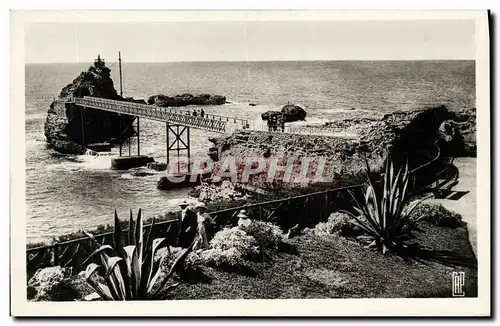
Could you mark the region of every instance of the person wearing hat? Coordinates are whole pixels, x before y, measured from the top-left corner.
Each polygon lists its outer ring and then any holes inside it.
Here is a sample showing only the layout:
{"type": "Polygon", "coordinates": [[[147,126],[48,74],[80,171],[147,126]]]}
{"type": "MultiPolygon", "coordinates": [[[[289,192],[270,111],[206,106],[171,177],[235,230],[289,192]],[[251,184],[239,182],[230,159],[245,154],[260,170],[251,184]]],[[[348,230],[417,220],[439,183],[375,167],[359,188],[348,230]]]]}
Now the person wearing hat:
{"type": "Polygon", "coordinates": [[[206,212],[206,205],[202,202],[198,202],[195,206],[197,216],[197,220],[198,224],[196,242],[193,249],[195,250],[200,249],[209,249],[209,237],[208,233],[211,226],[215,224],[215,222],[211,216],[206,212]]]}
{"type": "Polygon", "coordinates": [[[198,223],[197,222],[197,216],[189,206],[189,205],[184,198],[179,204],[181,211],[181,215],[179,223],[179,228],[177,241],[177,245],[181,247],[188,248],[194,241],[196,236],[198,223]]]}
{"type": "Polygon", "coordinates": [[[244,210],[240,210],[239,214],[237,216],[239,219],[237,224],[240,229],[243,229],[249,226],[252,222],[248,217],[246,214],[246,210],[242,209],[244,210]]]}

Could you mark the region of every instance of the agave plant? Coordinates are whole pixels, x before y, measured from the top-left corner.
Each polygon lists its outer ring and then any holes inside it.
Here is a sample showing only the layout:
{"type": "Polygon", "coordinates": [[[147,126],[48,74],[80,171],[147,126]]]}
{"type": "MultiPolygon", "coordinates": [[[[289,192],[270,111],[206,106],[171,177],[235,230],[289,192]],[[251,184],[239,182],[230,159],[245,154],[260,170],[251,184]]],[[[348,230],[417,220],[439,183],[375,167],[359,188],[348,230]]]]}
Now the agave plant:
{"type": "Polygon", "coordinates": [[[382,251],[384,254],[388,251],[396,251],[404,246],[404,241],[408,239],[413,228],[421,217],[416,218],[412,217],[411,213],[423,200],[417,200],[408,205],[409,199],[409,182],[410,174],[407,161],[398,171],[394,177],[394,165],[389,157],[385,164],[385,173],[383,176],[381,192],[376,190],[375,183],[368,165],[366,171],[367,179],[364,191],[363,189],[364,200],[358,201],[352,192],[351,195],[355,203],[354,208],[358,215],[347,212],[353,219],[352,223],[361,228],[364,234],[358,237],[368,243],[368,247],[375,247],[382,251]]]}
{"type": "MultiPolygon", "coordinates": [[[[166,286],[177,266],[187,256],[193,245],[185,249],[178,255],[170,269],[162,279],[161,277],[164,273],[161,268],[164,257],[155,263],[154,259],[157,250],[166,239],[162,238],[153,239],[154,218],[149,229],[146,240],[144,242],[143,222],[140,209],[134,224],[131,210],[129,223],[128,234],[124,242],[120,222],[115,209],[114,220],[114,248],[108,244],[99,245],[93,235],[86,233],[99,247],[82,263],[86,264],[92,257],[99,257],[101,265],[90,263],[87,267],[85,273],[86,281],[103,300],[151,300],[158,299],[159,292],[171,291],[177,287],[179,282],[166,286]],[[104,271],[103,279],[94,277],[101,267],[104,271]]],[[[167,244],[170,253],[170,249],[167,244]]]]}

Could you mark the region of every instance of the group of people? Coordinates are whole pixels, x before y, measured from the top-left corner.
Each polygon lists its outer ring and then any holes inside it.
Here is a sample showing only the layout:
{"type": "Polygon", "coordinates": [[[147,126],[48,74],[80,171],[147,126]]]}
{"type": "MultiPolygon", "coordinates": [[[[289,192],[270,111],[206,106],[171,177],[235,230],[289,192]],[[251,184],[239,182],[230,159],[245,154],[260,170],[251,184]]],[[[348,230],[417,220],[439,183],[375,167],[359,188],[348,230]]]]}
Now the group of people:
{"type": "Polygon", "coordinates": [[[277,117],[275,116],[271,116],[267,121],[268,131],[276,131],[281,130],[281,132],[284,132],[285,130],[285,122],[282,116],[277,117]]]}
{"type": "MultiPolygon", "coordinates": [[[[181,247],[188,248],[194,243],[193,250],[205,249],[209,249],[209,240],[215,230],[215,222],[211,216],[207,212],[205,204],[201,202],[197,203],[191,208],[186,200],[182,200],[179,204],[181,209],[180,226],[178,232],[177,245],[181,247]]],[[[237,225],[241,228],[247,227],[250,225],[251,221],[246,214],[246,210],[241,210],[237,216],[239,219],[237,225]]]]}
{"type": "Polygon", "coordinates": [[[215,222],[206,211],[206,207],[204,203],[200,202],[195,205],[192,209],[184,199],[179,204],[181,209],[180,226],[178,232],[178,246],[186,248],[190,246],[194,242],[193,250],[208,248],[208,237],[215,222]]]}
{"type": "Polygon", "coordinates": [[[202,119],[205,115],[205,111],[203,109],[199,109],[201,110],[199,111],[195,109],[192,113],[189,110],[187,111],[186,112],[187,115],[198,116],[202,117],[202,119]]]}

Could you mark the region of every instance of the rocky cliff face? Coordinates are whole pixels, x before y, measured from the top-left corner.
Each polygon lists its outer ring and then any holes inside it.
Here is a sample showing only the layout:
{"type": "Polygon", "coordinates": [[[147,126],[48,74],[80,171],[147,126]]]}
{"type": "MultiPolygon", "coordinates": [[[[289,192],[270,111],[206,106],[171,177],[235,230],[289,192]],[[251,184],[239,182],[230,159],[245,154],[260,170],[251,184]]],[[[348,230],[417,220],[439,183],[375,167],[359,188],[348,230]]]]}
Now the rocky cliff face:
{"type": "Polygon", "coordinates": [[[116,100],[125,100],[117,94],[110,76],[110,69],[105,66],[103,62],[97,62],[86,71],[81,73],[74,81],[63,88],[58,97],[50,106],[44,127],[46,139],[50,147],[62,153],[81,154],[85,152],[84,144],[107,141],[117,142],[121,131],[123,140],[135,134],[133,126],[134,116],[119,116],[115,113],[88,108],[84,110],[70,103],[65,103],[65,98],[74,97],[92,96],[116,100]]]}
{"type": "Polygon", "coordinates": [[[459,114],[448,111],[444,106],[408,112],[396,112],[389,114],[378,120],[370,119],[358,119],[354,121],[340,121],[336,123],[330,123],[329,127],[340,125],[349,125],[357,131],[358,137],[354,139],[283,133],[273,133],[250,131],[238,131],[227,137],[211,139],[214,144],[213,152],[217,151],[216,156],[222,161],[229,156],[241,157],[256,156],[268,158],[273,157],[282,157],[284,162],[291,157],[310,157],[314,158],[325,157],[327,162],[324,175],[332,184],[344,185],[358,182],[364,178],[365,160],[369,163],[370,167],[375,171],[381,168],[386,157],[389,152],[398,165],[408,161],[411,168],[419,166],[433,159],[440,153],[440,157],[433,168],[439,169],[449,156],[462,156],[475,147],[475,122],[475,110],[467,110],[459,114]],[[454,126],[461,121],[467,121],[454,129],[453,137],[447,139],[440,130],[443,124],[450,123],[454,126]]]}

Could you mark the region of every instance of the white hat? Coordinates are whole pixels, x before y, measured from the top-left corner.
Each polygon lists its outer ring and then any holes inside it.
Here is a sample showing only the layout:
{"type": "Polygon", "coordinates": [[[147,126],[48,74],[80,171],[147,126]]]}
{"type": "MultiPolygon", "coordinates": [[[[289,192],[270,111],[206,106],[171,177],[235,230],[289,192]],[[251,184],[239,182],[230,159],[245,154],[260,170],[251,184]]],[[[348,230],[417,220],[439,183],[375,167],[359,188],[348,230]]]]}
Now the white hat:
{"type": "Polygon", "coordinates": [[[187,206],[189,205],[185,199],[181,200],[178,204],[180,206],[187,206]]]}
{"type": "Polygon", "coordinates": [[[237,217],[242,218],[248,218],[248,217],[245,213],[243,209],[237,216],[237,217]]]}

